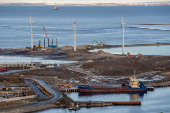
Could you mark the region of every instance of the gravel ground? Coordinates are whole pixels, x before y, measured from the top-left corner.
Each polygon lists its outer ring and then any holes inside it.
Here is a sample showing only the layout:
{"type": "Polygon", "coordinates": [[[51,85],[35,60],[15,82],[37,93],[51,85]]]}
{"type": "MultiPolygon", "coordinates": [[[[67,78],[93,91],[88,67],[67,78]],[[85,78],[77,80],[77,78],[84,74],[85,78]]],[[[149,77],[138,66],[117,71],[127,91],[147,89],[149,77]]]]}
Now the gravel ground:
{"type": "MultiPolygon", "coordinates": [[[[50,60],[51,59],[56,59],[81,61],[83,64],[78,63],[78,67],[79,68],[75,67],[79,71],[75,71],[73,66],[72,70],[68,70],[68,68],[66,67],[49,68],[45,69],[38,69],[25,72],[20,72],[21,74],[17,74],[17,76],[23,74],[25,76],[23,77],[28,77],[39,78],[47,80],[50,84],[54,85],[59,84],[65,84],[66,81],[72,85],[75,85],[87,83],[99,84],[118,83],[127,82],[128,78],[134,73],[134,68],[136,72],[136,74],[140,74],[143,76],[138,76],[139,78],[145,82],[153,82],[157,83],[169,81],[170,63],[170,56],[134,56],[134,58],[130,58],[125,55],[116,55],[108,53],[102,51],[96,52],[87,52],[91,49],[95,49],[97,47],[88,45],[86,48],[78,50],[74,53],[73,50],[63,50],[55,48],[56,49],[49,48],[45,53],[37,50],[38,54],[38,55],[42,56],[48,54],[50,60]],[[165,67],[165,70],[157,72],[152,73],[153,70],[154,72],[156,67],[165,67]],[[141,73],[144,73],[147,72],[152,72],[149,74],[142,75],[141,73]],[[93,62],[85,62],[88,61],[90,60],[93,62]],[[89,74],[85,73],[83,72],[89,72],[89,74]],[[61,58],[59,57],[54,57],[57,56],[61,56],[61,58]]],[[[19,50],[15,49],[17,50],[2,50],[1,49],[0,54],[9,54],[4,52],[11,52],[11,53],[15,52],[15,55],[26,55],[35,54],[36,52],[37,51],[23,50],[24,49],[19,50]],[[22,51],[26,51],[27,52],[22,52],[22,51]]],[[[137,45],[134,46],[140,46],[158,45],[156,44],[139,44],[137,45]]],[[[104,45],[106,46],[96,46],[100,48],[114,47],[114,46],[108,45],[104,45]]],[[[14,68],[10,68],[8,69],[14,70],[14,68]]],[[[128,46],[133,46],[135,45],[125,45],[128,46]]],[[[163,45],[165,44],[161,44],[159,45],[163,45]]],[[[120,46],[116,46],[115,47],[119,47],[120,46]]],[[[11,75],[14,76],[14,74],[11,75]]]]}
{"type": "Polygon", "coordinates": [[[170,81],[170,57],[168,56],[143,56],[140,58],[127,58],[127,57],[107,59],[105,60],[94,60],[93,62],[85,63],[77,65],[65,67],[59,67],[43,69],[39,69],[25,72],[21,72],[24,76],[35,77],[47,80],[51,85],[54,85],[65,84],[66,81],[72,85],[76,85],[89,83],[90,84],[109,84],[120,83],[120,84],[124,83],[128,83],[128,78],[134,74],[134,68],[135,70],[137,79],[138,78],[145,83],[159,83],[163,82],[170,81]],[[165,70],[161,71],[156,71],[155,68],[160,66],[165,67],[165,70]],[[143,60],[140,59],[145,59],[143,60]]]}

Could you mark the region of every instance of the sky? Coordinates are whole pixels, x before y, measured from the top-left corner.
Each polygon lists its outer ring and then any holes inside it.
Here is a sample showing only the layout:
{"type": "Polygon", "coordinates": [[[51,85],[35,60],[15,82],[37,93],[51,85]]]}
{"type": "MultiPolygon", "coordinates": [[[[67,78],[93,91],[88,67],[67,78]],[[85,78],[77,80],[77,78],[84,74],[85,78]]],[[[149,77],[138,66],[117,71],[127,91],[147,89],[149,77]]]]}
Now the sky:
{"type": "Polygon", "coordinates": [[[17,3],[21,2],[26,3],[43,3],[41,2],[50,3],[129,3],[144,2],[153,2],[170,1],[168,0],[0,0],[0,3],[17,3]]]}

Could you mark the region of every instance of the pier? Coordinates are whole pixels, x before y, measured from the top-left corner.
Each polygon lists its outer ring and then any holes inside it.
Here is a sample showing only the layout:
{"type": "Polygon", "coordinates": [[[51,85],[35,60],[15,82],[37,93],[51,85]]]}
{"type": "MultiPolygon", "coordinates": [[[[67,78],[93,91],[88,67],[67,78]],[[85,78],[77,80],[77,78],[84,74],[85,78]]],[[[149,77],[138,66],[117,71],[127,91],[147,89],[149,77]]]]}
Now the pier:
{"type": "Polygon", "coordinates": [[[62,91],[60,92],[79,92],[79,89],[77,88],[63,88],[58,90],[62,91]]]}
{"type": "Polygon", "coordinates": [[[141,102],[140,101],[136,101],[124,102],[112,102],[98,101],[74,101],[75,105],[76,103],[80,106],[78,107],[96,107],[111,106],[140,106],[141,104],[141,102]]]}

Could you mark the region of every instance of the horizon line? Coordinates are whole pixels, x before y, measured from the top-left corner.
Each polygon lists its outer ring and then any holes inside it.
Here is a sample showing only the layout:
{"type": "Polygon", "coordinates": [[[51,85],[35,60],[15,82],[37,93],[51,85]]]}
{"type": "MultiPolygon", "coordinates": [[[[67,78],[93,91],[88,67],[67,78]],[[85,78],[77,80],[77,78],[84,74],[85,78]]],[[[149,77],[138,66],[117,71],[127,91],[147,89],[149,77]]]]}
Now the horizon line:
{"type": "Polygon", "coordinates": [[[11,3],[4,2],[0,2],[0,4],[23,4],[21,3],[30,4],[41,4],[39,3],[44,4],[130,4],[143,3],[170,3],[170,1],[166,0],[168,1],[164,1],[150,2],[123,2],[125,3],[116,2],[112,3],[108,2],[99,3],[101,2],[97,3],[98,2],[94,3],[96,2],[92,3],[86,3],[84,2],[85,3],[78,2],[80,3],[75,2],[77,3],[58,3],[50,2],[52,3],[44,2],[34,2],[36,3],[32,2],[9,2],[11,3]]]}

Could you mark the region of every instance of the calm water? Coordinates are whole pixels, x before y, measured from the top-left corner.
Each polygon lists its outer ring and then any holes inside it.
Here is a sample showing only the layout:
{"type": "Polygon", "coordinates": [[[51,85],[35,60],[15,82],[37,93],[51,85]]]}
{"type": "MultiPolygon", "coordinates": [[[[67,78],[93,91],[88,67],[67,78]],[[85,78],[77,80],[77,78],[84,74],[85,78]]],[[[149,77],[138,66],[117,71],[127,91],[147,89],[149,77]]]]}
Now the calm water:
{"type": "MultiPolygon", "coordinates": [[[[128,52],[132,54],[133,55],[138,55],[136,54],[140,53],[144,55],[170,55],[170,45],[162,45],[158,46],[143,46],[129,47],[125,47],[125,49],[124,53],[126,54],[128,52]]],[[[122,47],[117,47],[119,48],[114,48],[98,49],[92,50],[92,52],[96,52],[100,50],[102,50],[106,52],[108,52],[114,54],[122,54],[122,47]]]]}
{"type": "MultiPolygon", "coordinates": [[[[83,96],[78,93],[74,93],[68,94],[73,100],[80,101],[90,101],[88,100],[97,101],[141,101],[142,105],[140,106],[116,106],[100,107],[86,108],[82,108],[76,113],[158,113],[162,112],[165,113],[169,113],[170,111],[170,100],[169,95],[170,91],[170,87],[165,87],[167,88],[156,88],[155,91],[148,91],[147,93],[143,94],[108,94],[90,95],[85,95],[83,96]]],[[[64,109],[50,109],[38,112],[39,113],[70,113],[68,109],[68,108],[64,109]]]]}
{"type": "MultiPolygon", "coordinates": [[[[43,46],[43,39],[46,38],[44,31],[42,27],[44,25],[46,29],[48,36],[50,39],[50,43],[54,38],[54,42],[57,38],[59,47],[66,45],[70,45],[73,46],[73,41],[72,14],[77,22],[78,20],[77,29],[77,45],[92,44],[93,40],[97,40],[98,42],[102,42],[106,44],[122,44],[122,31],[121,24],[122,12],[124,17],[124,22],[128,24],[138,24],[155,23],[159,24],[164,23],[170,23],[170,17],[169,13],[170,9],[170,6],[152,6],[144,7],[146,6],[130,7],[131,6],[123,7],[57,7],[60,9],[57,11],[53,10],[53,6],[44,6],[40,7],[34,6],[0,6],[0,29],[1,33],[0,38],[1,39],[0,44],[0,48],[19,48],[23,47],[30,46],[30,34],[31,30],[30,23],[30,15],[32,16],[32,20],[37,21],[33,25],[34,45],[38,45],[38,41],[41,40],[43,46]]],[[[130,44],[157,43],[155,42],[165,43],[170,42],[170,26],[132,26],[125,26],[125,44],[130,44]]]]}
{"type": "Polygon", "coordinates": [[[15,56],[0,56],[0,63],[6,63],[11,62],[9,63],[14,62],[21,62],[19,63],[26,62],[41,62],[43,64],[61,64],[70,63],[74,63],[78,61],[71,61],[57,60],[53,60],[45,59],[37,57],[29,57],[15,56]]]}

